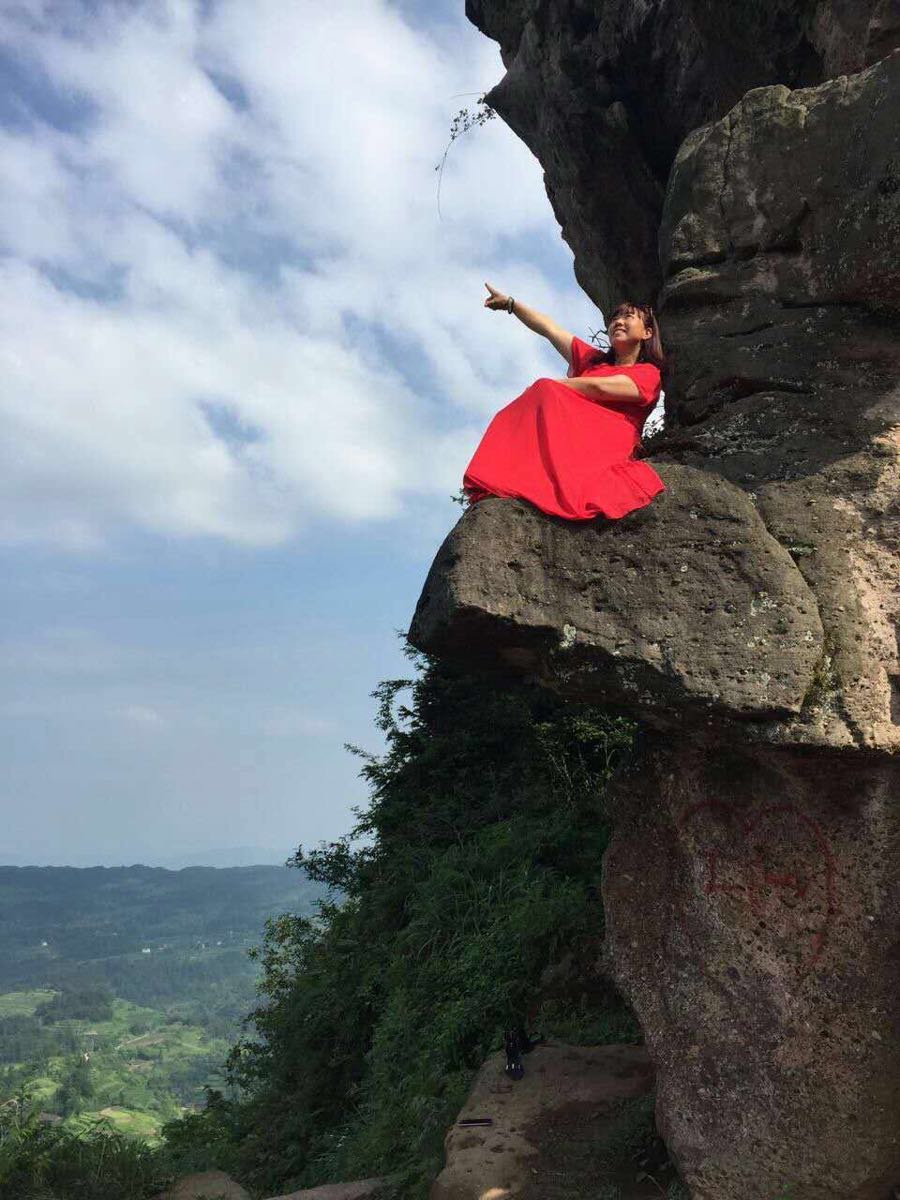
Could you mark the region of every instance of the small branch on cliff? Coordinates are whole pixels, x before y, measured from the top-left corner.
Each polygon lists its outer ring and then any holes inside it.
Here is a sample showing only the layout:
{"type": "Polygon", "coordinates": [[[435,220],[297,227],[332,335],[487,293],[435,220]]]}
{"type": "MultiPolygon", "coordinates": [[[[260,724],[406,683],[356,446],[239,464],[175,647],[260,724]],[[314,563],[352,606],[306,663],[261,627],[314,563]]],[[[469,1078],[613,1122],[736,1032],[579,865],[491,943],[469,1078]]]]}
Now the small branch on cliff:
{"type": "Polygon", "coordinates": [[[451,123],[450,132],[450,138],[441,160],[434,168],[439,174],[437,192],[438,219],[442,219],[440,204],[440,194],[444,166],[451,146],[456,139],[474,127],[483,125],[496,116],[496,112],[486,103],[484,94],[480,94],[475,111],[471,114],[467,108],[461,109],[451,123]]]}
{"type": "Polygon", "coordinates": [[[597,346],[604,353],[608,352],[611,343],[609,337],[608,332],[605,328],[604,330],[590,330],[590,342],[597,346]]]}

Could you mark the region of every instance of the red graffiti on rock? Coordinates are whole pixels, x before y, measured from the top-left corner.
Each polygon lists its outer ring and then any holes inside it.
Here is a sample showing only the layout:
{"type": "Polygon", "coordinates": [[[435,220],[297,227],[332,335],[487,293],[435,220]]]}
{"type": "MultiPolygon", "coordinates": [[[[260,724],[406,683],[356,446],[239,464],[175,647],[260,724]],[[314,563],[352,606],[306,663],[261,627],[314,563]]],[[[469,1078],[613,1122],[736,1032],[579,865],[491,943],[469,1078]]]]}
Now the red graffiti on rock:
{"type": "Polygon", "coordinates": [[[718,800],[704,800],[686,808],[679,820],[679,827],[693,842],[700,863],[703,894],[726,897],[747,908],[755,923],[752,933],[767,950],[797,958],[799,966],[816,966],[824,952],[838,909],[834,853],[818,823],[792,803],[779,803],[748,811],[718,800]]]}

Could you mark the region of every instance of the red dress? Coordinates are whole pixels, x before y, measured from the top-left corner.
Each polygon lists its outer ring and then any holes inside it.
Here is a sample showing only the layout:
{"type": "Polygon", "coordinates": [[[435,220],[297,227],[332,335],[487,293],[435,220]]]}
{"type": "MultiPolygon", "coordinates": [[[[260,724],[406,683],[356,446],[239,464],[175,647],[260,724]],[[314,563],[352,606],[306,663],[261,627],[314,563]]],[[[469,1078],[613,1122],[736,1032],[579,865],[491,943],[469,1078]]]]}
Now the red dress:
{"type": "Polygon", "coordinates": [[[569,377],[627,375],[635,381],[641,396],[637,399],[604,397],[593,400],[565,384],[545,377],[539,379],[493,417],[464,475],[463,486],[472,503],[490,495],[525,499],[547,513],[571,519],[618,518],[646,505],[666,487],[650,464],[633,458],[645,422],[660,397],[660,370],[650,362],[620,367],[600,361],[600,350],[573,336],[569,377]]]}

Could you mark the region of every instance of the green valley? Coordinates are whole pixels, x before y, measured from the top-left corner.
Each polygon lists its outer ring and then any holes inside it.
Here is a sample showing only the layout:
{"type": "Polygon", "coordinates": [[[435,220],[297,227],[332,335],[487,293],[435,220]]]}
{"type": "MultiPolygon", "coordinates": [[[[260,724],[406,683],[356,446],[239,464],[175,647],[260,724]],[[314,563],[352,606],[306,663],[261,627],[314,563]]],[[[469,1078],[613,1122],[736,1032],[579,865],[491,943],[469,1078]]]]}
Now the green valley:
{"type": "Polygon", "coordinates": [[[179,871],[137,866],[117,868],[0,868],[0,1107],[40,1109],[42,1122],[84,1129],[98,1123],[153,1140],[164,1122],[204,1106],[206,1087],[223,1088],[222,1064],[255,1000],[258,966],[252,953],[263,937],[266,921],[283,914],[310,915],[324,890],[296,869],[272,866],[233,868],[186,868],[179,871]]]}

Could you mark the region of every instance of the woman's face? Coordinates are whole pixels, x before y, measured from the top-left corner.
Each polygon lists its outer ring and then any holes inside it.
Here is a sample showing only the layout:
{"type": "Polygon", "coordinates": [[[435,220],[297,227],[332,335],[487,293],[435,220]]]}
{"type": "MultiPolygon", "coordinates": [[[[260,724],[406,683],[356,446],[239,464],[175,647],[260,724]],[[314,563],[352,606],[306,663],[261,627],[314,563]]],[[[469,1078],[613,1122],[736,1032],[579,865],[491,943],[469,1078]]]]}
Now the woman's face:
{"type": "Polygon", "coordinates": [[[608,333],[611,347],[619,355],[626,355],[639,348],[642,342],[649,340],[652,336],[652,330],[646,327],[642,314],[638,310],[625,308],[615,310],[609,324],[608,333]]]}

